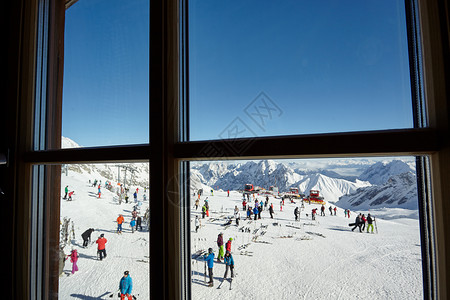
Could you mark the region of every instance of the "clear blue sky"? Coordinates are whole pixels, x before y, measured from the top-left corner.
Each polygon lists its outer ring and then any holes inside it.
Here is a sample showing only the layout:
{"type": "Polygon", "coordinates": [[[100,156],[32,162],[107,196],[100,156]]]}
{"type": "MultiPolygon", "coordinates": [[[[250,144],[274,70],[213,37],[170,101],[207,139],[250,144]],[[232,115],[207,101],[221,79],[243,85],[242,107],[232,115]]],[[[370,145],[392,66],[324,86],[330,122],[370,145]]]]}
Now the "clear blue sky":
{"type": "MultiPolygon", "coordinates": [[[[228,129],[236,128],[241,136],[261,136],[402,128],[412,127],[412,116],[404,5],[402,1],[389,0],[377,1],[247,1],[189,1],[191,140],[230,137],[228,129]],[[262,92],[268,96],[271,116],[261,106],[261,98],[255,99],[262,92]],[[261,118],[253,114],[258,107],[267,117],[261,118]]],[[[63,134],[84,146],[126,144],[148,142],[149,80],[149,1],[80,0],[66,11],[64,95],[63,102],[63,134]]]]}

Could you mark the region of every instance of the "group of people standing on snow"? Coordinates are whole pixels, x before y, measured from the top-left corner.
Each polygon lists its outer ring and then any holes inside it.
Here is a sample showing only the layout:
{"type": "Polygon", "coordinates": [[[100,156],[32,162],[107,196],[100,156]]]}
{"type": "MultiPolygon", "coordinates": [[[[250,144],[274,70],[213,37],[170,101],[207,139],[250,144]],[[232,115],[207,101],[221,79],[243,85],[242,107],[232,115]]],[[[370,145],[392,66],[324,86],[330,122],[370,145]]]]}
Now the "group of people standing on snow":
{"type": "Polygon", "coordinates": [[[356,216],[355,223],[351,224],[350,225],[350,226],[354,226],[352,229],[353,232],[356,228],[359,228],[359,231],[362,232],[365,230],[366,224],[367,222],[367,234],[371,228],[371,233],[373,233],[374,229],[373,223],[375,222],[375,218],[371,216],[371,215],[369,212],[366,219],[365,215],[360,213],[357,217],[356,216]]]}
{"type": "MultiPolygon", "coordinates": [[[[217,240],[217,244],[219,248],[218,253],[217,259],[217,263],[222,263],[222,259],[225,266],[225,272],[223,278],[224,281],[227,277],[229,270],[230,272],[231,279],[234,278],[234,261],[233,257],[231,253],[231,244],[234,238],[230,238],[225,245],[225,249],[224,250],[223,235],[222,231],[218,236],[217,240]]],[[[205,263],[207,264],[209,281],[207,286],[212,287],[213,285],[213,271],[215,256],[212,248],[208,248],[208,253],[203,256],[205,263]]]]}

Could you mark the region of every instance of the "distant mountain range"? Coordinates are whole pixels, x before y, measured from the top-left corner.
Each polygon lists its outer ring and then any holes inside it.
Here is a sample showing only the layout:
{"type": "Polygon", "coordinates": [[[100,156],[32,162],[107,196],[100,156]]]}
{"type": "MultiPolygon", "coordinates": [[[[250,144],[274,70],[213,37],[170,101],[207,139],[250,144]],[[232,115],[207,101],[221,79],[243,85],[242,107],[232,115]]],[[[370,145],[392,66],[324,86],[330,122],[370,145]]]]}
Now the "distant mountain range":
{"type": "MultiPolygon", "coordinates": [[[[355,210],[365,210],[372,208],[394,207],[399,208],[417,209],[418,203],[415,171],[413,163],[399,160],[392,160],[388,162],[359,163],[349,160],[344,163],[340,162],[342,168],[356,166],[361,171],[360,175],[342,175],[335,171],[324,168],[319,168],[315,170],[303,168],[298,163],[292,162],[287,163],[270,160],[262,160],[258,161],[248,161],[244,163],[234,162],[225,162],[191,163],[190,183],[191,191],[196,191],[201,188],[207,191],[211,189],[220,190],[242,190],[244,185],[248,183],[267,189],[271,186],[277,186],[280,192],[286,192],[292,187],[297,187],[301,193],[308,194],[310,190],[318,190],[327,202],[334,203],[340,207],[355,210]]],[[[69,165],[68,170],[92,174],[94,180],[96,176],[114,181],[118,181],[119,171],[117,165],[127,166],[135,170],[132,178],[129,170],[128,175],[129,184],[149,187],[149,163],[134,163],[132,164],[97,164],[69,165]]],[[[62,141],[62,148],[74,148],[79,147],[77,143],[63,136],[62,141]]],[[[121,168],[121,181],[125,180],[124,168],[121,168]]]]}

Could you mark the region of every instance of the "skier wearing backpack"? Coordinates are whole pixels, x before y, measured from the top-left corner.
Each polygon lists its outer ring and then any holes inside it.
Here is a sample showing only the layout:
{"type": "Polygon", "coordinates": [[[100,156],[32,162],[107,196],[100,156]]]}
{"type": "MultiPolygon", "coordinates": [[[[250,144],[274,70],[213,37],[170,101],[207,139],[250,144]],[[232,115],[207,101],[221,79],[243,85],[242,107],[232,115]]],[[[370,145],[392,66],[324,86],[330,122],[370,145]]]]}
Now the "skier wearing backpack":
{"type": "Polygon", "coordinates": [[[132,300],[132,296],[131,294],[133,285],[132,280],[132,279],[129,275],[129,271],[125,271],[124,274],[119,283],[120,297],[121,300],[124,300],[126,296],[129,299],[127,300],[132,300]]]}
{"type": "Polygon", "coordinates": [[[213,249],[211,248],[208,249],[208,254],[205,254],[203,257],[205,261],[207,264],[209,276],[209,285],[207,286],[212,287],[213,285],[213,274],[214,256],[213,249]]]}
{"type": "Polygon", "coordinates": [[[83,247],[87,247],[89,243],[91,240],[91,236],[92,232],[96,231],[92,228],[90,228],[87,230],[81,235],[83,240],[83,247]]]}

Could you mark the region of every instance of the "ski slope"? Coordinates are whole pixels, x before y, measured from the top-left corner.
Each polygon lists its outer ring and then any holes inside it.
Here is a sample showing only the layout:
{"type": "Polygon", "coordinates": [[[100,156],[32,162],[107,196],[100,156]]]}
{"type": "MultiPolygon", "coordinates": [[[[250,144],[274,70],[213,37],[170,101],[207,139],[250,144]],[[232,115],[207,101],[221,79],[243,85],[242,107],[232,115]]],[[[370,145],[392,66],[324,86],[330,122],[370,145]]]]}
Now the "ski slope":
{"type": "MultiPolygon", "coordinates": [[[[195,258],[191,261],[192,299],[422,299],[421,251],[418,219],[404,216],[418,216],[403,209],[382,209],[370,212],[377,218],[378,234],[352,232],[347,224],[355,222],[356,212],[352,212],[350,218],[344,218],[344,211],[338,207],[337,216],[330,216],[327,205],[326,217],[317,216],[314,222],[310,216],[311,208],[320,206],[306,204],[298,222],[294,222],[293,209],[301,204],[292,204],[286,201],[281,213],[280,208],[280,199],[270,198],[269,202],[274,204],[275,217],[271,220],[267,210],[262,212],[262,220],[244,221],[246,215],[242,208],[242,194],[231,190],[230,197],[223,191],[214,191],[214,197],[206,189],[200,203],[208,196],[210,208],[210,217],[202,220],[202,227],[195,233],[194,219],[197,214],[201,217],[201,208],[192,209],[191,237],[192,253],[202,249],[213,248],[216,256],[218,252],[216,241],[219,232],[224,232],[224,242],[233,237],[232,250],[237,275],[233,281],[231,291],[229,282],[224,282],[221,289],[217,289],[225,270],[224,263],[214,263],[214,287],[207,287],[204,274],[204,261],[195,258]],[[234,218],[230,227],[223,226],[232,215],[235,205],[240,209],[241,217],[240,227],[235,225],[234,218]],[[243,252],[237,248],[247,244],[243,252]],[[239,231],[247,229],[251,233],[239,231]]],[[[61,200],[61,217],[70,217],[74,223],[75,233],[74,247],[79,251],[80,257],[78,263],[79,271],[71,275],[71,264],[69,260],[65,262],[64,273],[60,278],[59,299],[116,299],[119,280],[127,269],[133,280],[133,292],[138,299],[149,299],[149,234],[143,222],[144,231],[132,233],[129,227],[133,203],[119,205],[113,199],[114,194],[103,188],[101,200],[96,197],[97,188],[89,186],[88,179],[94,180],[94,175],[70,172],[68,176],[63,175],[61,190],[68,184],[70,190],[75,190],[74,202],[61,200]],[[103,262],[96,259],[96,244],[82,249],[81,233],[91,227],[97,229],[92,235],[93,242],[103,232],[108,240],[106,245],[107,257],[103,262]],[[125,217],[124,232],[121,236],[115,233],[117,225],[115,221],[120,213],[125,217]]],[[[148,205],[148,201],[141,207],[141,217],[148,205]]],[[[142,199],[144,189],[140,187],[139,199],[142,199]]],[[[130,187],[131,199],[135,187],[130,187]]],[[[191,196],[192,208],[196,198],[191,196]]],[[[68,255],[71,249],[65,249],[68,255]]]]}

